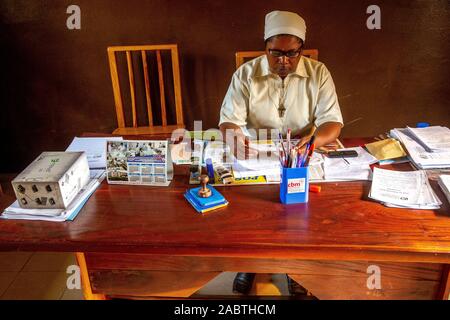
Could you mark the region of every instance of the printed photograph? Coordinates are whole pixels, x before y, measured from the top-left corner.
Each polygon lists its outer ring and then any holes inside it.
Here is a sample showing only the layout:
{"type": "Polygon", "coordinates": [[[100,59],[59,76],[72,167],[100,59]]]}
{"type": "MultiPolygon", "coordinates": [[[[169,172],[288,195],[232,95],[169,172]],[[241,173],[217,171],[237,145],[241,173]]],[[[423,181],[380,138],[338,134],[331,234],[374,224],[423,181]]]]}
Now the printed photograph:
{"type": "Polygon", "coordinates": [[[167,141],[108,141],[107,148],[107,177],[109,182],[125,183],[129,182],[134,184],[138,183],[147,184],[165,182],[167,181],[166,174],[166,169],[167,141]],[[155,174],[161,175],[158,179],[152,176],[155,174]],[[141,179],[141,175],[148,175],[148,177],[141,179]]]}

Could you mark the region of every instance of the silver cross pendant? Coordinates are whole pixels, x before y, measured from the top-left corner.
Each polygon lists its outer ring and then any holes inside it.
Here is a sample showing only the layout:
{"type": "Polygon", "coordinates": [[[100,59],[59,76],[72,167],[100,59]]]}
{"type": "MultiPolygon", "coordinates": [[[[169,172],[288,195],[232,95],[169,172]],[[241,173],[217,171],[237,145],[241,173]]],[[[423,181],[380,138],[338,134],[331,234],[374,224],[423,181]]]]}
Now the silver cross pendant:
{"type": "Polygon", "coordinates": [[[279,116],[281,119],[284,115],[286,109],[285,108],[283,104],[281,104],[278,109],[279,116]]]}

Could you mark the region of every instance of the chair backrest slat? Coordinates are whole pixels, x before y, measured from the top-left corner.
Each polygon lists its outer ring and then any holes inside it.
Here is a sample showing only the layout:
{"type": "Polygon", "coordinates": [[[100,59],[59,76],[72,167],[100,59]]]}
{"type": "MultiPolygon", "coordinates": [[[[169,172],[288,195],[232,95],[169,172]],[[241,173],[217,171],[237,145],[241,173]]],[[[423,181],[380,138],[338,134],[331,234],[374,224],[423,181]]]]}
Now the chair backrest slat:
{"type": "Polygon", "coordinates": [[[181,85],[179,67],[179,66],[178,50],[176,46],[172,51],[171,49],[172,65],[173,78],[175,95],[176,114],[176,118],[177,124],[183,124],[183,115],[182,104],[181,89],[181,85]]]}
{"type": "Polygon", "coordinates": [[[134,78],[132,61],[131,58],[131,53],[130,51],[126,51],[127,62],[128,70],[129,81],[132,110],[132,115],[133,127],[137,127],[136,103],[135,92],[134,78]]]}
{"type": "Polygon", "coordinates": [[[148,68],[146,52],[147,51],[143,50],[141,52],[144,76],[145,88],[146,96],[147,112],[148,116],[149,126],[153,126],[153,117],[151,104],[150,87],[150,81],[148,72],[148,68]]]}
{"type": "Polygon", "coordinates": [[[180,70],[178,56],[178,49],[176,44],[164,44],[162,45],[146,45],[116,46],[108,47],[108,54],[118,126],[114,133],[119,134],[140,134],[167,133],[178,128],[184,128],[182,105],[180,70]],[[132,126],[126,123],[124,108],[129,105],[123,103],[121,90],[118,70],[119,57],[116,57],[116,52],[126,55],[132,114],[132,126]],[[141,54],[142,67],[144,75],[144,80],[142,86],[139,77],[134,79],[134,70],[140,75],[140,66],[135,64],[133,67],[133,52],[137,52],[141,54]],[[148,122],[148,126],[143,125],[139,126],[138,118],[141,108],[147,110],[148,122]],[[166,57],[163,53],[170,50],[170,55],[172,70],[171,74],[164,74],[165,70],[166,57]],[[153,107],[157,106],[159,102],[161,110],[161,119],[160,123],[155,117],[153,107]],[[167,119],[169,108],[175,108],[175,112],[176,119],[167,119]],[[172,90],[172,78],[170,82],[164,83],[165,78],[173,76],[173,93],[172,90]],[[141,95],[145,89],[145,102],[141,101],[141,95]],[[166,89],[172,96],[170,98],[166,97],[166,89]],[[157,99],[157,93],[154,89],[159,90],[159,101],[157,99]],[[149,55],[148,52],[154,52],[154,55],[149,55]],[[154,125],[159,122],[161,125],[154,125]],[[176,124],[172,123],[176,120],[176,124]]]}
{"type": "Polygon", "coordinates": [[[108,49],[108,55],[112,82],[113,90],[115,105],[117,120],[119,128],[125,128],[125,120],[124,116],[122,99],[121,94],[117,67],[117,63],[115,53],[116,52],[108,49]]]}
{"type": "Polygon", "coordinates": [[[161,53],[159,49],[156,52],[158,71],[159,85],[160,91],[161,111],[162,123],[163,127],[167,125],[166,112],[165,95],[164,88],[164,81],[162,65],[161,53]]]}

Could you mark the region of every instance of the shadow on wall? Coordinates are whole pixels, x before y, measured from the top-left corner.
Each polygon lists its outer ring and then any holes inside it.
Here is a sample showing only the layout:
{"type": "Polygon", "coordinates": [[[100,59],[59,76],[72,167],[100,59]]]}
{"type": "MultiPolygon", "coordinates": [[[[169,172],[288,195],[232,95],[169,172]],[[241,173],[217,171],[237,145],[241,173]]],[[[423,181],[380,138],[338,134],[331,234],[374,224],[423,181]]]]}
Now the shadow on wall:
{"type": "MultiPolygon", "coordinates": [[[[182,65],[183,69],[182,80],[182,86],[185,112],[184,113],[187,129],[193,130],[194,121],[198,120],[202,120],[203,124],[203,130],[217,127],[219,120],[219,112],[222,100],[218,99],[217,92],[222,91],[223,84],[225,76],[220,77],[219,75],[224,73],[224,70],[220,68],[220,61],[216,56],[208,55],[196,56],[189,54],[182,57],[182,65]],[[190,110],[186,110],[186,106],[190,106],[190,110]],[[193,84],[192,78],[196,79],[193,84]],[[207,75],[217,75],[211,77],[207,75]]],[[[227,82],[227,87],[231,78],[231,74],[227,82]]]]}

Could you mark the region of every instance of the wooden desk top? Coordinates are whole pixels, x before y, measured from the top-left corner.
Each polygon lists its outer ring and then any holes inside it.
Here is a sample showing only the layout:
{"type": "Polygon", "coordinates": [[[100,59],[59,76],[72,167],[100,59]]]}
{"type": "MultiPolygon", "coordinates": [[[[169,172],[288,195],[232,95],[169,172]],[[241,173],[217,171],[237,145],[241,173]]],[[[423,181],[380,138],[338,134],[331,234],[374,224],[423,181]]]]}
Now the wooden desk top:
{"type": "MultiPolygon", "coordinates": [[[[176,175],[169,187],[109,185],[104,181],[73,222],[55,223],[50,222],[15,220],[0,220],[0,250],[20,250],[142,253],[263,258],[300,259],[378,260],[450,263],[450,206],[438,187],[434,187],[443,204],[440,210],[409,210],[386,207],[367,198],[371,182],[323,183],[321,194],[310,193],[310,201],[306,204],[282,205],[279,201],[279,187],[275,185],[217,187],[230,203],[228,207],[200,215],[184,199],[183,194],[188,187],[188,175],[176,175]]],[[[0,209],[8,206],[14,199],[4,194],[0,199],[0,209]]]]}

